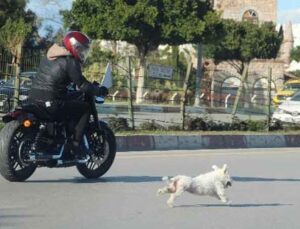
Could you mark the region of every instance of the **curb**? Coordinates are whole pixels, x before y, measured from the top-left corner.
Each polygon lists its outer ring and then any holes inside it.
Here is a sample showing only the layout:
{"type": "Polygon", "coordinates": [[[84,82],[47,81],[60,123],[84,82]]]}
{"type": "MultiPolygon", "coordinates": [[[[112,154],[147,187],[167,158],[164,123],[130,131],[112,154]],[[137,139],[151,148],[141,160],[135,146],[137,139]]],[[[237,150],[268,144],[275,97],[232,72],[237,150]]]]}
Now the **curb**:
{"type": "Polygon", "coordinates": [[[117,152],[138,151],[172,150],[180,150],[203,149],[225,149],[252,148],[269,148],[292,147],[300,147],[300,135],[202,135],[180,136],[172,135],[154,136],[145,135],[141,136],[116,136],[117,144],[117,152]]]}

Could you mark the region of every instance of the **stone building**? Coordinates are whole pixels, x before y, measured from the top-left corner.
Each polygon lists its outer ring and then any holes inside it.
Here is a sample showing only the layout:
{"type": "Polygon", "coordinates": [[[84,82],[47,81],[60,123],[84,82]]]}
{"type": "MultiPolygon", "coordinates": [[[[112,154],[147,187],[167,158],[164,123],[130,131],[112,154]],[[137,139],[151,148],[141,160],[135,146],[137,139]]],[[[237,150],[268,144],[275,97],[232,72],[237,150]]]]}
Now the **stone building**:
{"type": "MultiPolygon", "coordinates": [[[[272,94],[274,95],[277,89],[281,88],[283,85],[285,77],[285,71],[288,67],[290,62],[290,53],[293,47],[293,39],[292,24],[284,25],[284,39],[277,59],[267,60],[256,59],[251,62],[249,68],[248,80],[244,86],[245,90],[243,99],[246,107],[250,104],[255,105],[259,104],[262,105],[268,103],[268,81],[269,69],[272,68],[272,94]]],[[[276,24],[277,12],[277,0],[214,0],[213,4],[215,9],[221,12],[222,17],[228,19],[233,19],[239,21],[250,21],[254,23],[269,22],[276,24]]],[[[214,70],[211,74],[212,82],[210,98],[212,106],[223,106],[228,107],[232,104],[238,88],[241,82],[241,77],[233,67],[225,62],[209,68],[214,70]]]]}
{"type": "Polygon", "coordinates": [[[276,23],[277,15],[277,0],[214,0],[214,8],[222,13],[223,18],[232,19],[239,21],[245,20],[257,22],[264,21],[271,21],[276,23]]]}

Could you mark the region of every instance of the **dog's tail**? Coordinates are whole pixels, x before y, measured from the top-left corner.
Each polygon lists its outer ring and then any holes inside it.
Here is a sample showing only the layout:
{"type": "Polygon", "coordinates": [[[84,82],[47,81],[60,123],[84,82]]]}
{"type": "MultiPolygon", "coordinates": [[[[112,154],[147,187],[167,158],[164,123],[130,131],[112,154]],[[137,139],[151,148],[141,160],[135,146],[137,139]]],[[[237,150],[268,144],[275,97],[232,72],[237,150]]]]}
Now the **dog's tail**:
{"type": "Polygon", "coordinates": [[[162,176],[162,181],[168,182],[170,179],[168,176],[164,176],[163,178],[162,176]]]}

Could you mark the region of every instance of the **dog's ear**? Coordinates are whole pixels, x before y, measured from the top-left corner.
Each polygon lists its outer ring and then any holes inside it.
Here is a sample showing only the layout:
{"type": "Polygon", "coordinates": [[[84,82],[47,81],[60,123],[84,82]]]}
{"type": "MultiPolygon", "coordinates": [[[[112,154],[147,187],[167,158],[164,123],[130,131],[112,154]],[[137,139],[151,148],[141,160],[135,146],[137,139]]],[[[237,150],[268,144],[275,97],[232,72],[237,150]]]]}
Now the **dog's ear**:
{"type": "Polygon", "coordinates": [[[214,170],[218,170],[218,167],[215,165],[213,165],[212,168],[214,170]]]}
{"type": "Polygon", "coordinates": [[[228,168],[227,164],[224,164],[222,169],[224,172],[225,173],[226,173],[228,168]]]}

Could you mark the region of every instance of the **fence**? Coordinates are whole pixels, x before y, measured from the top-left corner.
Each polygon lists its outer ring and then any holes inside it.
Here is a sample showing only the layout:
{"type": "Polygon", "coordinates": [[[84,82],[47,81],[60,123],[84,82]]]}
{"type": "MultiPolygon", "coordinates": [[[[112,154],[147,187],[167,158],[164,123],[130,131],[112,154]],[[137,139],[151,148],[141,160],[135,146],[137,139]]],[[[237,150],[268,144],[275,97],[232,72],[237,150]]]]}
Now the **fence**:
{"type": "MultiPolygon", "coordinates": [[[[13,55],[4,48],[0,47],[0,78],[1,82],[0,93],[0,112],[7,112],[12,109],[14,100],[15,70],[12,65],[13,59],[13,55]]],[[[24,48],[22,51],[21,67],[21,75],[20,88],[19,95],[20,93],[19,102],[26,101],[29,90],[31,86],[31,82],[30,78],[33,78],[34,73],[37,69],[41,58],[44,53],[44,50],[38,49],[28,49],[24,48]]]]}
{"type": "MultiPolygon", "coordinates": [[[[119,64],[118,62],[115,66],[114,77],[121,82],[114,81],[114,86],[110,91],[109,106],[104,106],[100,112],[104,118],[119,117],[125,118],[134,125],[152,122],[166,126],[179,126],[182,124],[181,105],[184,93],[183,87],[184,83],[185,72],[181,72],[177,78],[169,79],[156,79],[146,76],[144,91],[142,98],[143,104],[135,104],[138,75],[134,75],[132,79],[132,93],[134,120],[131,117],[128,101],[130,99],[127,80],[128,72],[138,73],[135,69],[126,72],[120,73],[116,76],[116,69],[119,64]]],[[[240,79],[236,78],[236,82],[231,82],[230,77],[220,79],[211,77],[211,74],[205,73],[201,83],[200,107],[194,107],[195,97],[195,70],[188,84],[186,104],[187,107],[185,111],[186,116],[191,118],[200,117],[212,121],[231,122],[232,118],[231,114],[239,86],[241,84],[240,79]]],[[[271,101],[276,92],[276,87],[271,74],[269,75],[258,75],[244,82],[244,89],[239,100],[237,112],[237,117],[243,120],[264,120],[269,121],[272,111],[277,108],[272,105],[271,101]]],[[[222,74],[228,74],[223,71],[222,74]]],[[[219,74],[216,71],[214,75],[219,74]]]]}
{"type": "MultiPolygon", "coordinates": [[[[36,71],[38,67],[41,57],[44,55],[45,51],[44,49],[30,49],[24,48],[22,51],[21,68],[21,72],[27,72],[36,71]]],[[[4,79],[6,80],[15,75],[14,74],[15,69],[12,67],[13,55],[5,49],[1,47],[0,48],[0,79],[4,79]]]]}
{"type": "MultiPolygon", "coordinates": [[[[139,70],[136,64],[131,63],[132,67],[128,65],[128,59],[121,59],[113,65],[114,84],[110,91],[110,95],[106,104],[99,113],[105,118],[118,117],[124,117],[131,123],[141,124],[145,122],[154,122],[166,126],[172,126],[181,125],[182,122],[181,107],[183,96],[185,92],[183,88],[187,71],[179,71],[173,70],[173,76],[169,79],[165,79],[153,78],[146,75],[145,85],[143,86],[142,104],[136,104],[136,95],[138,75],[139,70]]],[[[240,83],[240,79],[234,79],[231,77],[221,79],[212,77],[212,74],[205,72],[201,83],[200,107],[194,107],[196,82],[195,76],[196,71],[192,69],[190,79],[187,86],[185,106],[186,104],[185,114],[189,117],[202,117],[212,120],[230,122],[230,116],[240,83]]],[[[275,109],[275,107],[270,107],[270,100],[274,96],[276,89],[275,83],[271,81],[271,88],[266,74],[255,78],[244,83],[244,89],[238,105],[238,110],[237,115],[242,119],[249,119],[253,120],[262,119],[268,119],[270,115],[270,109],[275,109]]],[[[37,69],[40,59],[45,50],[24,50],[21,65],[22,72],[33,71],[37,69]]],[[[0,48],[0,75],[2,79],[8,78],[13,75],[13,71],[10,67],[12,56],[4,50],[0,48]]],[[[87,71],[86,74],[90,79],[99,80],[97,78],[105,65],[106,64],[102,64],[102,68],[98,67],[97,71],[87,71]]],[[[8,97],[13,96],[0,92],[0,109],[9,106],[3,101],[8,97]]],[[[20,94],[25,96],[28,90],[20,94]]],[[[220,74],[226,75],[225,71],[220,74]]]]}

